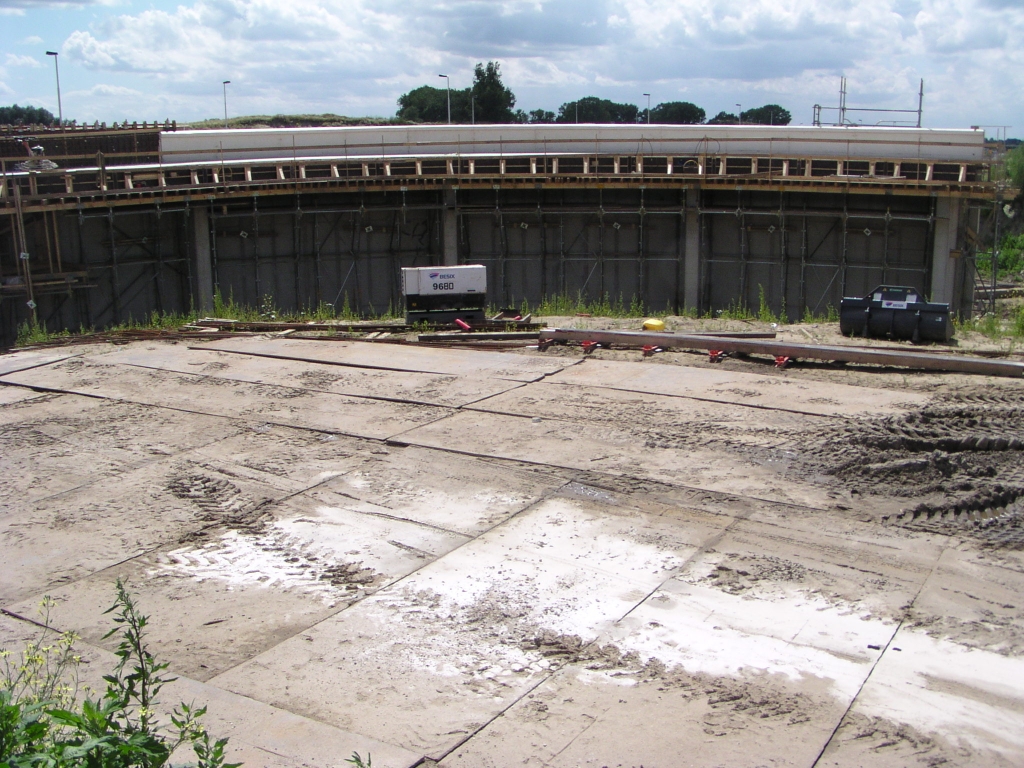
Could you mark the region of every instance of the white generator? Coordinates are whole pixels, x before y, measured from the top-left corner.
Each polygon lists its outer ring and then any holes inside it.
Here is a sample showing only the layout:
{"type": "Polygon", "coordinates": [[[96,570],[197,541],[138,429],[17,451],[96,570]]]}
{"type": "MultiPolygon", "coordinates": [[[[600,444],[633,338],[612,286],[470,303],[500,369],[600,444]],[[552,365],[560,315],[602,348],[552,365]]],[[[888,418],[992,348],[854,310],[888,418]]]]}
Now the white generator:
{"type": "Polygon", "coordinates": [[[482,265],[452,266],[412,268],[402,268],[402,281],[407,323],[411,324],[424,321],[440,324],[450,324],[459,319],[467,323],[485,323],[486,295],[486,267],[482,265]]]}

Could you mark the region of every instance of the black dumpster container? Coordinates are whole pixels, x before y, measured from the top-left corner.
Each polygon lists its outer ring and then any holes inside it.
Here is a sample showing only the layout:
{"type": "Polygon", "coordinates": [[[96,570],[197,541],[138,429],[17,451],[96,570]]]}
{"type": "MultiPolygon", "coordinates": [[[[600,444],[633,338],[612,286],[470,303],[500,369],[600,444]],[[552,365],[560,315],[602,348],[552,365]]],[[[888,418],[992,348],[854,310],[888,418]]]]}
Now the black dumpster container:
{"type": "Polygon", "coordinates": [[[883,285],[875,288],[866,298],[842,298],[840,312],[840,330],[845,335],[923,341],[949,341],[954,333],[947,304],[927,302],[916,288],[905,286],[891,286],[883,285]]]}

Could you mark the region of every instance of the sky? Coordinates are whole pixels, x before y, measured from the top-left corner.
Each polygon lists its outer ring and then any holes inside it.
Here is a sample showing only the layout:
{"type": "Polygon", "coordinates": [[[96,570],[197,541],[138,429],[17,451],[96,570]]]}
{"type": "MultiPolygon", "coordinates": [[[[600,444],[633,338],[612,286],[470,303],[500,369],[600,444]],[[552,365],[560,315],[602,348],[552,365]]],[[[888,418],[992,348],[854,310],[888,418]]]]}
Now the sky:
{"type": "MultiPolygon", "coordinates": [[[[792,111],[794,124],[811,124],[814,104],[837,107],[840,76],[848,78],[847,106],[916,109],[919,80],[925,79],[924,126],[931,127],[1010,126],[1008,136],[1024,136],[1024,0],[446,0],[148,0],[0,0],[0,104],[31,104],[58,112],[53,58],[44,53],[58,50],[64,116],[82,121],[200,120],[224,115],[222,81],[226,79],[230,115],[327,112],[355,116],[393,116],[399,94],[424,84],[443,86],[439,73],[450,75],[452,88],[469,86],[475,63],[496,60],[520,108],[556,110],[561,103],[589,95],[646,106],[646,102],[691,101],[713,114],[775,102],[792,111]]],[[[868,125],[884,117],[852,113],[868,125]]]]}

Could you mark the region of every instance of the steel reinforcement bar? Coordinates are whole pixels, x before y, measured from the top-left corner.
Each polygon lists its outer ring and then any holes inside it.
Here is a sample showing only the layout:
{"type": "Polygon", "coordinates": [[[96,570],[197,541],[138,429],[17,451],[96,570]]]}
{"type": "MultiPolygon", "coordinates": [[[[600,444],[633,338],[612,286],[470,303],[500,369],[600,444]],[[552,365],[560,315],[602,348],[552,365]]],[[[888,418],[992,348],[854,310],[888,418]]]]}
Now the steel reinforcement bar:
{"type": "Polygon", "coordinates": [[[670,348],[716,350],[729,353],[758,354],[795,359],[810,359],[912,368],[917,369],[1019,378],[1024,377],[1024,363],[972,358],[961,356],[869,349],[840,346],[798,344],[776,341],[764,341],[686,334],[544,328],[540,333],[540,340],[558,342],[570,341],[670,348]]]}

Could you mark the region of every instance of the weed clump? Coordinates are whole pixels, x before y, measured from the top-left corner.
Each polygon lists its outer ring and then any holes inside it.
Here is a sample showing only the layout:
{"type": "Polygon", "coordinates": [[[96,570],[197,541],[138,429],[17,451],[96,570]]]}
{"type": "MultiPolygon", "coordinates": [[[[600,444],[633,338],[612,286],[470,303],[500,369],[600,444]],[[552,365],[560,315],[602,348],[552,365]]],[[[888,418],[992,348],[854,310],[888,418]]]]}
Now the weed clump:
{"type": "Polygon", "coordinates": [[[112,613],[114,626],[104,638],[119,635],[118,662],[110,674],[103,677],[107,689],[94,699],[85,688],[86,697],[79,702],[78,667],[81,660],[73,648],[77,637],[72,633],[58,633],[50,627],[49,613],[55,603],[47,597],[42,603],[43,627],[39,637],[26,645],[19,655],[5,649],[0,652],[0,767],[13,768],[81,766],[85,768],[158,768],[165,766],[178,748],[189,744],[197,759],[196,768],[238,768],[241,764],[225,763],[226,739],[213,740],[201,722],[207,708],[181,703],[171,712],[169,725],[160,722],[156,712],[160,690],[176,678],[166,676],[167,662],[158,662],[145,646],[145,629],[148,623],[121,580],[117,580],[115,604],[105,613],[112,613]]]}

